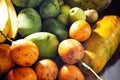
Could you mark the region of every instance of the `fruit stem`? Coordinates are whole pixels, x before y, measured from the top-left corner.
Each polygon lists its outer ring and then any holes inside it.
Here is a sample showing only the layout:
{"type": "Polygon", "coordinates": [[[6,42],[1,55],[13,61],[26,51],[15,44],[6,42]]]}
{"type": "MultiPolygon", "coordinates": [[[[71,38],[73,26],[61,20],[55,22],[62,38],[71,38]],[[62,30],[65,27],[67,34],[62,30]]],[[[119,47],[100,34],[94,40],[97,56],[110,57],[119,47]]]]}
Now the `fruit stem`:
{"type": "Polygon", "coordinates": [[[89,70],[96,76],[98,80],[104,80],[99,76],[98,75],[93,69],[83,62],[81,62],[82,65],[89,70]]]}
{"type": "Polygon", "coordinates": [[[3,33],[4,32],[0,30],[0,32],[6,39],[12,43],[14,41],[10,39],[7,35],[3,33]]]}

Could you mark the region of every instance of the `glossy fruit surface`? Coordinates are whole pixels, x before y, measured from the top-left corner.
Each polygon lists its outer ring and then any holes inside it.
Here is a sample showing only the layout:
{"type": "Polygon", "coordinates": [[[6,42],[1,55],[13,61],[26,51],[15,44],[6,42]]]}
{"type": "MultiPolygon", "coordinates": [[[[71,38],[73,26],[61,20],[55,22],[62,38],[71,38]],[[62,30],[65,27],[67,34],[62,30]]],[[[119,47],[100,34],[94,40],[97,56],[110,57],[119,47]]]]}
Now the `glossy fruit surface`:
{"type": "Polygon", "coordinates": [[[79,41],[82,42],[86,40],[90,37],[91,33],[91,27],[88,22],[81,20],[77,21],[75,21],[70,27],[69,31],[69,35],[70,37],[79,41]]]}

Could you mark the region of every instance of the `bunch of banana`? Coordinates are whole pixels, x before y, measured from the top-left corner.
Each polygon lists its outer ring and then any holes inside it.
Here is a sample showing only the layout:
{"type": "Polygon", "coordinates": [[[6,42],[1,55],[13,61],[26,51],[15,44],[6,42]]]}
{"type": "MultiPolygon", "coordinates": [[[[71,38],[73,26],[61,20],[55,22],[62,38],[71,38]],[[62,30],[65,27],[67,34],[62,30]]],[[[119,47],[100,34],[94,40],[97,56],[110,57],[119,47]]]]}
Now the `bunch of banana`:
{"type": "MultiPolygon", "coordinates": [[[[14,7],[11,1],[12,0],[0,0],[0,31],[1,31],[10,38],[15,38],[17,33],[18,28],[17,27],[17,15],[14,7]]],[[[4,42],[6,39],[0,32],[0,43],[4,42]]]]}

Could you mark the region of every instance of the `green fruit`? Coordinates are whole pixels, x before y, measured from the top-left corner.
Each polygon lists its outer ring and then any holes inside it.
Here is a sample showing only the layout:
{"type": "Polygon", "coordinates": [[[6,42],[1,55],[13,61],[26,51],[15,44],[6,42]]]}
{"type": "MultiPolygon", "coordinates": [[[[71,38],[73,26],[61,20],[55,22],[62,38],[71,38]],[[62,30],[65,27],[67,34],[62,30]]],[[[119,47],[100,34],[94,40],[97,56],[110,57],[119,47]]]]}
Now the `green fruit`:
{"type": "Polygon", "coordinates": [[[44,0],[44,1],[41,5],[39,11],[42,18],[54,18],[59,14],[60,10],[60,6],[58,2],[58,0],[44,0]]]}
{"type": "Polygon", "coordinates": [[[32,8],[26,8],[22,10],[21,11],[18,15],[18,20],[17,18],[18,26],[18,31],[22,37],[24,37],[35,32],[37,32],[41,30],[41,18],[38,12],[32,8]]]}
{"type": "Polygon", "coordinates": [[[69,14],[69,12],[71,8],[69,5],[65,4],[66,5],[62,5],[60,8],[60,10],[61,8],[60,13],[69,14]]]}
{"type": "Polygon", "coordinates": [[[44,31],[45,31],[55,34],[56,36],[59,40],[60,41],[61,41],[68,38],[68,32],[64,24],[56,19],[52,18],[50,18],[43,21],[43,28],[42,26],[43,30],[44,31]]]}
{"type": "Polygon", "coordinates": [[[61,21],[66,27],[69,23],[69,15],[67,14],[62,13],[58,15],[57,20],[61,21]]]}
{"type": "Polygon", "coordinates": [[[12,0],[12,1],[16,6],[23,7],[36,7],[44,0],[12,0]]]}
{"type": "Polygon", "coordinates": [[[38,32],[34,33],[26,37],[25,38],[25,39],[33,41],[38,47],[39,49],[40,54],[39,59],[44,58],[51,58],[55,57],[55,56],[57,53],[57,49],[59,42],[59,41],[55,35],[48,32],[38,32]]]}
{"type": "Polygon", "coordinates": [[[94,9],[98,11],[102,11],[103,10],[109,6],[112,0],[64,0],[72,7],[79,7],[83,9],[83,10],[90,9],[94,9]]]}
{"type": "Polygon", "coordinates": [[[71,23],[72,23],[78,20],[86,20],[86,16],[84,12],[81,8],[77,7],[73,7],[73,9],[72,7],[69,13],[69,18],[71,23]]]}

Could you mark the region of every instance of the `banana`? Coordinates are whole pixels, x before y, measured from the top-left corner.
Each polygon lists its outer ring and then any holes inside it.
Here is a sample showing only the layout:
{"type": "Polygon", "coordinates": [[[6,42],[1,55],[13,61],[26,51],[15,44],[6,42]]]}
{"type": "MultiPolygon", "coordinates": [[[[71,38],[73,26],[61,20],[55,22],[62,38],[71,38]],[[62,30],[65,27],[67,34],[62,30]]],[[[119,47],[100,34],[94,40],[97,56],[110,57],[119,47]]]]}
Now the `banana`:
{"type": "MultiPolygon", "coordinates": [[[[4,1],[6,0],[0,0],[0,29],[3,33],[7,35],[9,31],[10,27],[10,23],[8,11],[6,2],[4,1]]],[[[6,39],[1,33],[0,36],[0,43],[5,41],[6,39]]]]}
{"type": "Polygon", "coordinates": [[[11,22],[10,30],[8,34],[8,37],[11,38],[15,38],[17,34],[18,27],[17,26],[17,14],[14,7],[12,2],[10,1],[12,0],[5,0],[7,5],[10,18],[10,24],[11,22]]]}

